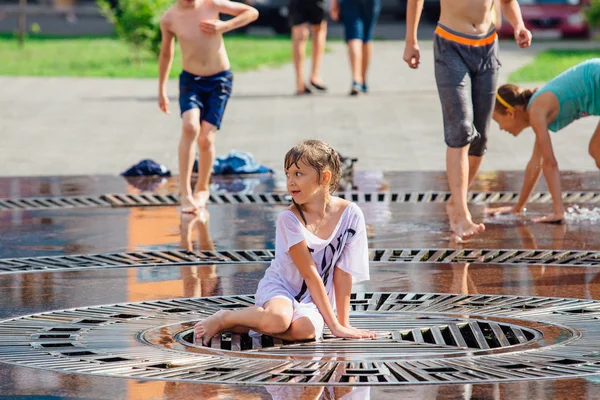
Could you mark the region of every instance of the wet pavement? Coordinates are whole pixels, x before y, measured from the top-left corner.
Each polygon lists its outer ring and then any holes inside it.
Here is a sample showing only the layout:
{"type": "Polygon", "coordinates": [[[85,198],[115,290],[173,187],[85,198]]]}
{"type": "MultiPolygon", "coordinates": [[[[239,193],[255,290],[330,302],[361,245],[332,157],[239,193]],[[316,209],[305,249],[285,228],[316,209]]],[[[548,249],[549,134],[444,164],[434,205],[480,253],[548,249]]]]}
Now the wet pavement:
{"type": "MultiPolygon", "coordinates": [[[[205,224],[181,216],[176,207],[96,208],[0,212],[1,258],[175,249],[185,246],[198,250],[199,242],[182,243],[181,230],[186,233],[184,240],[200,231],[208,231],[216,250],[239,249],[273,249],[275,237],[274,222],[285,205],[258,204],[217,204],[208,206],[210,220],[205,224]]],[[[551,203],[531,203],[523,217],[490,217],[483,212],[488,204],[474,204],[470,207],[475,219],[486,223],[486,232],[460,245],[449,242],[449,228],[445,219],[445,202],[415,203],[387,202],[361,203],[370,232],[370,247],[378,248],[461,248],[594,250],[599,248],[600,238],[595,233],[596,220],[575,220],[565,225],[532,224],[528,220],[551,212],[551,203]]],[[[43,196],[84,195],[97,195],[109,193],[139,193],[143,190],[161,194],[175,193],[177,186],[177,178],[162,178],[131,183],[123,178],[107,176],[91,177],[35,178],[0,178],[0,198],[22,198],[43,196]]],[[[381,173],[365,171],[357,173],[352,185],[355,191],[368,193],[448,191],[445,174],[433,172],[395,173],[381,173]]],[[[236,178],[220,178],[213,182],[211,189],[216,193],[256,193],[283,192],[284,188],[275,175],[262,177],[236,178]]],[[[519,191],[523,175],[516,172],[482,173],[471,189],[477,192],[519,191]]],[[[562,181],[564,190],[581,191],[600,186],[600,174],[590,172],[565,174],[562,181]]],[[[569,206],[595,211],[596,218],[600,218],[600,204],[569,204],[569,206]]],[[[537,190],[546,191],[542,181],[537,190]]]]}
{"type": "MultiPolygon", "coordinates": [[[[376,382],[360,385],[303,386],[298,384],[272,386],[243,381],[218,384],[162,379],[155,380],[127,377],[127,368],[116,362],[108,372],[77,370],[76,366],[52,350],[40,353],[36,366],[18,366],[20,356],[26,357],[41,339],[33,333],[12,330],[5,320],[0,323],[0,397],[31,398],[154,399],[369,399],[416,398],[431,399],[593,399],[600,393],[600,379],[593,374],[598,354],[594,346],[575,361],[562,356],[553,367],[545,367],[527,377],[463,383],[441,368],[436,380],[389,386],[376,382]],[[15,358],[8,361],[2,345],[7,346],[15,358]],[[52,363],[41,356],[51,354],[52,363]]],[[[175,206],[116,208],[55,209],[0,212],[0,258],[83,255],[87,254],[195,250],[274,249],[274,220],[285,206],[280,204],[209,204],[209,222],[180,217],[175,206]]],[[[41,272],[16,272],[0,274],[0,320],[48,312],[32,319],[17,319],[15,323],[26,323],[32,329],[36,326],[71,326],[82,323],[62,317],[58,309],[93,316],[97,306],[137,303],[155,307],[161,302],[179,301],[184,309],[187,302],[208,296],[233,297],[253,294],[268,262],[229,263],[210,265],[176,265],[41,272]]],[[[538,324],[540,333],[559,325],[580,341],[600,330],[592,327],[600,317],[593,302],[562,309],[536,305],[544,298],[600,299],[600,269],[592,262],[578,266],[487,263],[431,263],[425,262],[371,262],[371,280],[354,286],[354,293],[382,293],[453,294],[458,302],[472,297],[471,304],[484,304],[501,295],[522,305],[511,321],[524,326],[538,324]]],[[[420,249],[424,248],[596,250],[600,249],[597,221],[570,218],[564,226],[532,224],[527,219],[550,211],[551,203],[532,203],[524,219],[492,218],[483,215],[484,204],[473,204],[474,219],[486,222],[486,233],[459,246],[449,242],[443,202],[359,202],[369,226],[370,249],[420,249]]],[[[86,177],[0,178],[0,198],[137,193],[144,189],[168,195],[178,186],[175,178],[154,182],[128,182],[118,177],[94,176],[86,177]]],[[[404,173],[357,172],[353,190],[371,192],[447,191],[445,175],[432,172],[404,173]]],[[[213,181],[213,192],[259,193],[282,192],[283,186],[273,177],[213,181]]],[[[498,192],[519,190],[522,179],[520,172],[485,173],[481,175],[472,191],[498,192]]],[[[564,175],[563,189],[573,191],[600,191],[600,178],[597,173],[573,173],[564,175]]],[[[106,347],[111,342],[109,333],[92,335],[93,326],[88,333],[50,335],[49,340],[77,339],[76,347],[99,348],[94,339],[106,347]]],[[[455,314],[436,310],[435,315],[492,321],[499,316],[484,308],[479,311],[457,308],[455,314]]],[[[141,346],[136,334],[115,340],[119,347],[114,354],[141,346]]],[[[559,344],[554,345],[549,332],[536,343],[554,354],[570,353],[559,344]]],[[[166,320],[194,321],[202,314],[189,313],[175,309],[166,320]]],[[[125,333],[125,319],[120,324],[98,325],[101,333],[115,326],[125,333]]],[[[570,205],[593,210],[600,215],[596,202],[570,205]]],[[[359,377],[370,373],[366,363],[354,367],[359,377]]],[[[182,359],[196,350],[186,347],[172,356],[182,359]]],[[[507,350],[509,356],[521,357],[518,350],[507,350]]],[[[473,360],[474,371],[478,355],[462,357],[473,360]]],[[[356,314],[359,319],[361,300],[357,300],[356,314]]],[[[512,373],[523,372],[514,363],[512,373]]],[[[405,309],[406,315],[423,318],[405,309]]],[[[148,358],[157,347],[149,346],[148,358]]]]}

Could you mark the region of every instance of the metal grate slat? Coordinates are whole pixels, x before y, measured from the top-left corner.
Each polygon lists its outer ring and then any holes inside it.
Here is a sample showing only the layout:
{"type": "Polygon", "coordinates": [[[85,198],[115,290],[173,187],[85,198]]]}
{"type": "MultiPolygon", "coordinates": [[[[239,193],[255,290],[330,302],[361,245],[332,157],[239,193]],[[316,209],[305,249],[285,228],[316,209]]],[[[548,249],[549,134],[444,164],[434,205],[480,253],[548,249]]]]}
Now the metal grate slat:
{"type": "MultiPolygon", "coordinates": [[[[170,194],[166,195],[150,193],[131,194],[125,193],[111,193],[94,196],[67,196],[0,199],[0,211],[31,210],[74,208],[105,207],[149,207],[174,206],[179,204],[179,198],[177,194],[170,194]]],[[[414,192],[341,192],[337,194],[341,197],[359,203],[444,203],[448,201],[451,193],[444,191],[416,191],[414,192]]],[[[290,203],[291,199],[286,193],[211,193],[208,203],[221,205],[228,204],[254,204],[285,205],[290,203]]],[[[505,203],[515,203],[518,198],[519,192],[469,192],[468,198],[470,202],[480,204],[505,203]]],[[[600,193],[592,191],[567,191],[562,193],[564,202],[571,204],[594,204],[600,202],[600,193]]],[[[536,192],[531,195],[529,203],[547,203],[551,201],[551,195],[547,192],[536,192]]]]}
{"type": "MultiPolygon", "coordinates": [[[[31,272],[49,270],[74,270],[78,269],[170,266],[214,264],[267,263],[274,259],[274,251],[270,249],[248,250],[184,251],[180,250],[116,253],[62,256],[0,259],[0,273],[31,272]]],[[[370,262],[406,263],[466,263],[524,265],[555,265],[576,267],[581,266],[591,267],[600,266],[600,251],[577,250],[579,251],[512,249],[464,249],[460,250],[444,249],[370,249],[370,262]]]]}

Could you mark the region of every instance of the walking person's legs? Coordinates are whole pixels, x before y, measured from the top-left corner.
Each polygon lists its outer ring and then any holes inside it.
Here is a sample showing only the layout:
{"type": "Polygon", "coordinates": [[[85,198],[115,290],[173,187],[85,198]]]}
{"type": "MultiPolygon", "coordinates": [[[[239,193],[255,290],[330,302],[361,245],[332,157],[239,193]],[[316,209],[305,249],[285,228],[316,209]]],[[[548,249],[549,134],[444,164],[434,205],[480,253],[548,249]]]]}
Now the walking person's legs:
{"type": "Polygon", "coordinates": [[[349,59],[350,63],[352,79],[351,95],[357,95],[363,83],[363,75],[362,71],[363,67],[363,44],[362,40],[358,39],[352,39],[347,41],[349,59]]]}
{"type": "Polygon", "coordinates": [[[481,59],[486,61],[481,63],[481,67],[477,72],[472,75],[472,87],[471,94],[473,109],[473,125],[478,135],[471,143],[468,154],[469,166],[467,189],[468,190],[472,183],[482,161],[487,148],[487,136],[491,122],[495,99],[498,77],[498,72],[500,65],[498,61],[497,50],[497,42],[489,46],[483,46],[477,49],[481,54],[481,59]]]}
{"type": "Polygon", "coordinates": [[[362,86],[362,92],[368,92],[367,83],[367,75],[368,69],[373,52],[372,41],[363,42],[362,47],[362,66],[361,70],[362,86]]]}
{"type": "Polygon", "coordinates": [[[312,86],[319,90],[326,90],[320,75],[320,69],[324,52],[326,46],[327,28],[327,22],[324,18],[320,23],[311,25],[312,45],[312,69],[310,77],[310,82],[312,86]]]}
{"type": "Polygon", "coordinates": [[[357,1],[342,1],[340,7],[342,21],[344,25],[344,34],[348,49],[348,53],[352,79],[352,83],[350,95],[357,95],[359,92],[363,83],[362,71],[363,67],[363,49],[364,25],[361,16],[361,4],[357,1]]]}
{"type": "Polygon", "coordinates": [[[362,3],[362,11],[361,9],[364,29],[363,28],[362,47],[361,74],[361,90],[366,93],[368,91],[367,82],[367,73],[370,63],[373,51],[372,38],[374,29],[378,20],[381,8],[381,0],[363,0],[362,3]]]}
{"type": "Polygon", "coordinates": [[[296,94],[307,94],[311,92],[306,86],[304,80],[304,63],[307,43],[309,32],[307,23],[303,23],[298,25],[292,26],[291,32],[292,38],[292,47],[293,63],[296,75],[296,94]]]}
{"type": "Polygon", "coordinates": [[[180,188],[180,197],[181,211],[184,213],[192,213],[196,212],[196,206],[192,191],[191,182],[191,176],[196,153],[195,144],[200,132],[200,110],[197,108],[193,108],[186,111],[182,114],[182,130],[178,153],[180,188]]]}
{"type": "Polygon", "coordinates": [[[482,224],[476,224],[472,222],[472,218],[467,203],[467,195],[469,183],[469,164],[468,151],[470,146],[468,145],[459,148],[451,147],[447,147],[446,161],[447,175],[449,185],[452,199],[452,207],[449,208],[449,218],[451,227],[458,239],[463,239],[474,235],[484,230],[485,226],[482,224]]]}
{"type": "Polygon", "coordinates": [[[196,184],[194,194],[194,200],[197,207],[201,208],[205,207],[209,197],[209,185],[215,159],[215,140],[217,132],[220,128],[228,101],[232,93],[233,85],[233,74],[227,70],[209,77],[205,77],[199,80],[202,89],[200,95],[201,100],[204,105],[204,115],[201,122],[199,135],[197,137],[197,143],[199,150],[198,171],[196,184]]]}
{"type": "Polygon", "coordinates": [[[217,130],[216,126],[206,121],[202,121],[199,134],[197,138],[197,143],[199,151],[198,170],[197,179],[193,197],[196,203],[200,207],[204,207],[208,201],[209,195],[209,187],[210,177],[213,167],[216,153],[215,148],[215,139],[217,130]]]}
{"type": "Polygon", "coordinates": [[[467,193],[470,182],[479,166],[480,160],[474,158],[470,164],[468,155],[471,147],[471,143],[476,142],[479,136],[474,124],[472,73],[462,54],[463,49],[460,44],[447,40],[436,34],[434,38],[435,72],[437,86],[442,108],[445,142],[447,146],[446,158],[447,174],[451,197],[447,208],[450,225],[457,238],[462,239],[477,234],[485,229],[484,224],[473,224],[467,205],[467,193]]]}

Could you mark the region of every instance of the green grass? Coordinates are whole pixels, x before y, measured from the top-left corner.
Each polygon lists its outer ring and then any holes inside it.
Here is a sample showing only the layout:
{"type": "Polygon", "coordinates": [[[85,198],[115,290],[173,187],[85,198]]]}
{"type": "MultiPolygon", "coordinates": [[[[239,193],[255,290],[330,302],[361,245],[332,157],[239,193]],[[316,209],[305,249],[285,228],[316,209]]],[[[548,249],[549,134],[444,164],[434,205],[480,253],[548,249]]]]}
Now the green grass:
{"type": "MultiPolygon", "coordinates": [[[[9,76],[47,76],[156,78],[158,74],[158,61],[150,52],[141,52],[139,62],[132,62],[133,52],[127,44],[119,39],[110,37],[94,38],[87,37],[79,38],[65,38],[31,37],[26,40],[24,48],[20,50],[16,38],[8,36],[0,36],[0,75],[9,76]]],[[[291,45],[289,37],[261,38],[257,37],[232,35],[224,37],[233,72],[238,72],[250,70],[265,66],[277,66],[291,62],[291,45]]],[[[175,78],[181,70],[181,58],[178,46],[170,75],[175,78]]]]}
{"type": "Polygon", "coordinates": [[[594,50],[547,50],[537,55],[532,62],[517,70],[511,73],[509,77],[509,82],[513,83],[520,82],[545,82],[552,79],[567,69],[587,59],[600,57],[600,49],[594,50]]]}

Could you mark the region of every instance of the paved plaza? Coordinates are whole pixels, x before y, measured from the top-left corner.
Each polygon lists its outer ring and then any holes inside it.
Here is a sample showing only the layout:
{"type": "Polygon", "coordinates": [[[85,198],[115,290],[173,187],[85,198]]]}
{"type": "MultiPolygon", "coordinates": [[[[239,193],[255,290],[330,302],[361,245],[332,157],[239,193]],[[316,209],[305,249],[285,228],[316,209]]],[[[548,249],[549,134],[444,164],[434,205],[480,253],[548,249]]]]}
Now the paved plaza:
{"type": "MultiPolygon", "coordinates": [[[[257,161],[281,172],[282,157],[293,144],[305,138],[318,138],[328,141],[343,154],[359,158],[358,168],[364,170],[445,170],[445,145],[443,141],[441,110],[434,79],[431,41],[423,40],[421,68],[410,70],[402,60],[404,41],[376,41],[370,80],[371,93],[354,99],[347,96],[351,80],[344,44],[332,41],[323,62],[323,78],[331,88],[328,94],[300,98],[294,97],[292,65],[235,74],[234,94],[229,102],[222,127],[217,138],[217,155],[223,156],[233,149],[252,153],[257,161]]],[[[116,175],[141,159],[150,158],[164,164],[177,174],[177,149],[180,132],[177,80],[169,83],[172,116],[164,116],[157,107],[157,79],[27,78],[0,77],[0,131],[3,135],[0,150],[0,176],[105,174],[116,175]]],[[[500,130],[493,122],[487,152],[481,170],[523,170],[531,154],[534,134],[527,130],[518,140],[500,130]]],[[[596,170],[593,160],[587,155],[587,145],[597,122],[594,117],[578,121],[552,137],[561,170],[596,170]]],[[[537,52],[548,47],[578,46],[571,43],[564,44],[535,43],[531,49],[521,50],[509,41],[501,43],[500,59],[502,63],[500,83],[505,82],[509,73],[530,61],[537,52]]],[[[586,41],[578,45],[590,47],[586,41]]]]}

